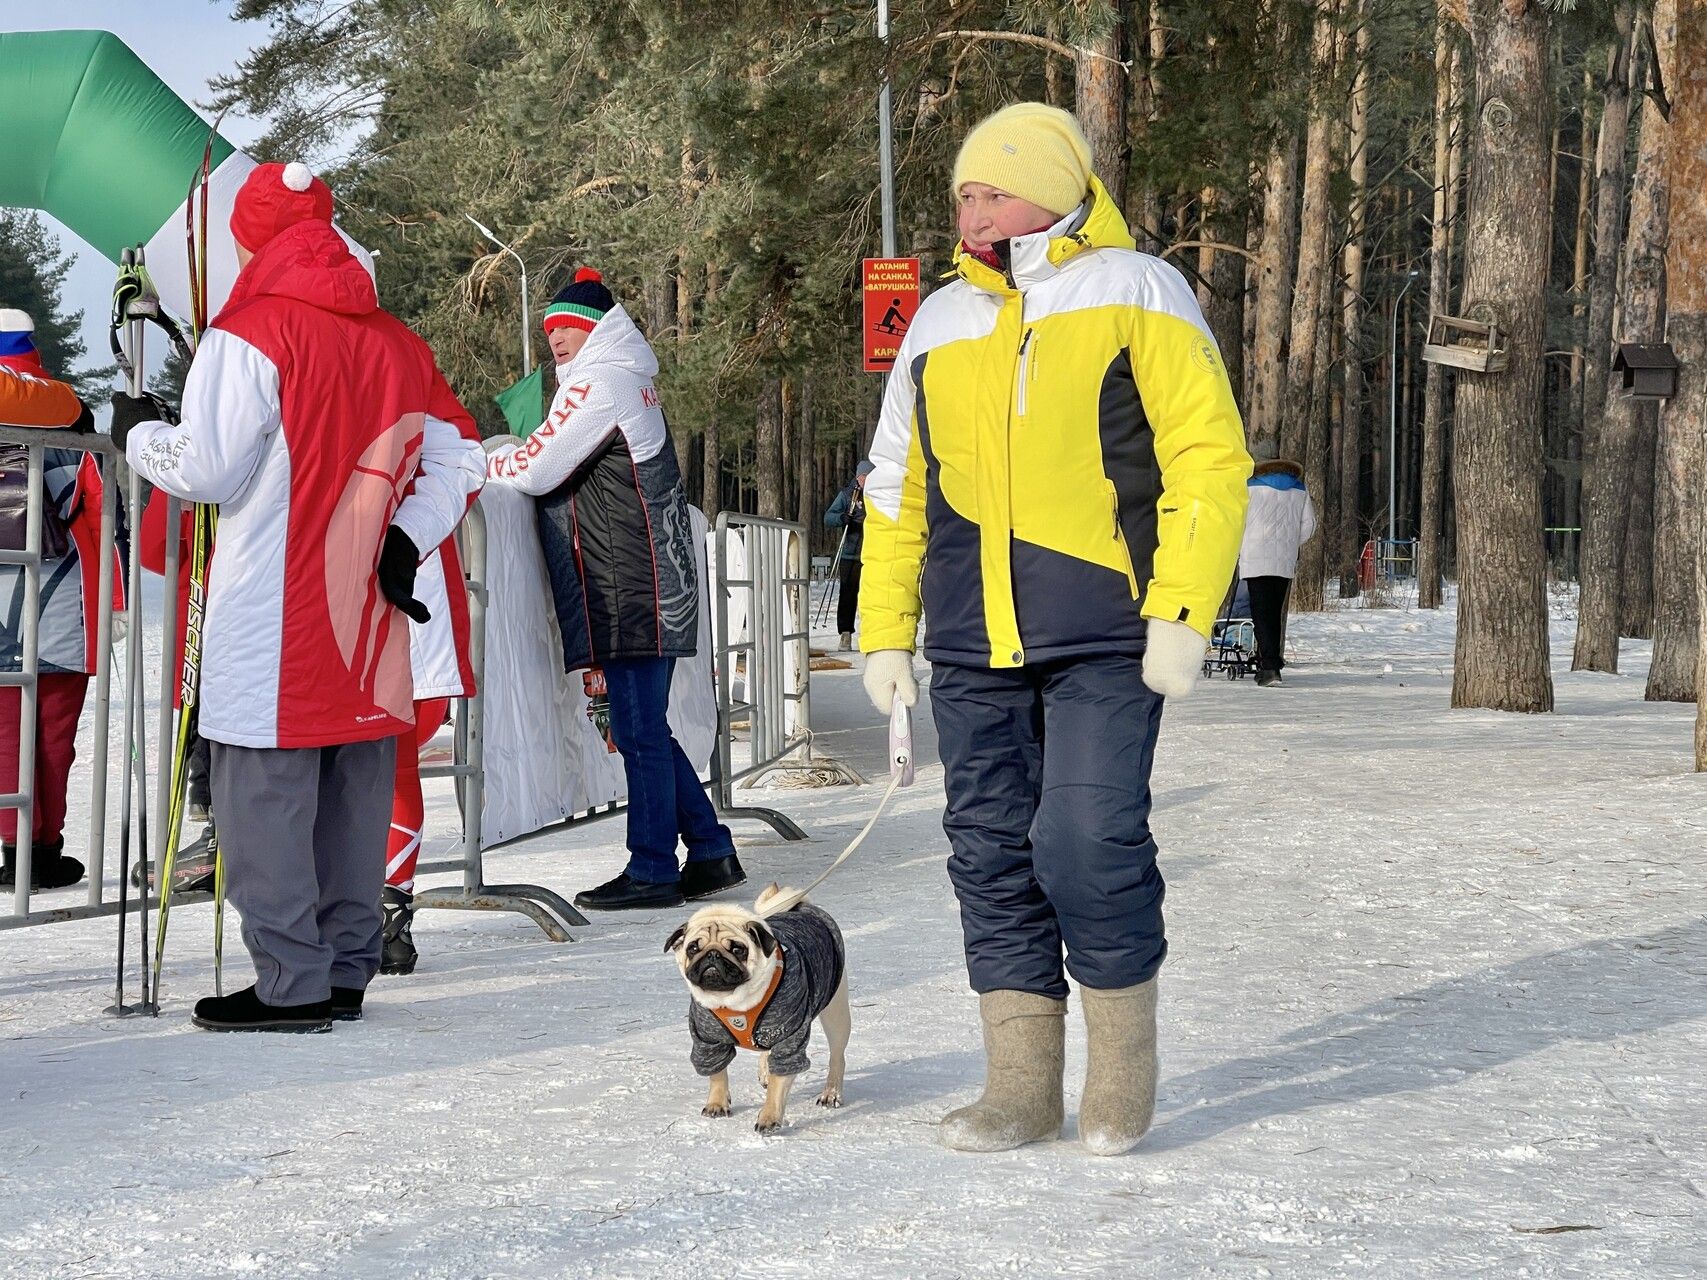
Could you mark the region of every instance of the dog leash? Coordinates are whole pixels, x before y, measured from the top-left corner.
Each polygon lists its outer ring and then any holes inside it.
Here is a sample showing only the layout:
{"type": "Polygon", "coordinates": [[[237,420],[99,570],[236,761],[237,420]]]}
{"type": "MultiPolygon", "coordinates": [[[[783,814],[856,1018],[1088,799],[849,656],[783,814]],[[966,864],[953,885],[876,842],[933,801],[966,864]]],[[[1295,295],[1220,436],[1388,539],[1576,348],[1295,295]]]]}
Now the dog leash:
{"type": "Polygon", "coordinates": [[[857,850],[877,824],[897,790],[913,783],[915,776],[912,754],[912,710],[897,697],[893,701],[889,732],[891,780],[875,810],[864,826],[840,854],[806,889],[793,891],[767,904],[759,914],[763,919],[791,910],[819,888],[857,850]]]}

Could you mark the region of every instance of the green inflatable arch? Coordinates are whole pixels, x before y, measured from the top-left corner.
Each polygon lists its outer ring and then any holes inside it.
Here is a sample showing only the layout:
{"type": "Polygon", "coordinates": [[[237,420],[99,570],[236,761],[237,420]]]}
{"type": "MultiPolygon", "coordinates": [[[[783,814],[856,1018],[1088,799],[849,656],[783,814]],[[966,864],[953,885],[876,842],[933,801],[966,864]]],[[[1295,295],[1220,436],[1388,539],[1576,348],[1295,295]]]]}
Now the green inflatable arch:
{"type": "MultiPolygon", "coordinates": [[[[145,245],[149,268],[167,308],[181,318],[190,314],[185,206],[191,184],[199,177],[211,126],[112,33],[100,31],[0,33],[0,204],[45,211],[114,263],[127,246],[145,245]]],[[[232,199],[255,162],[222,137],[213,137],[207,231],[209,315],[218,313],[238,270],[228,225],[232,199]]]]}

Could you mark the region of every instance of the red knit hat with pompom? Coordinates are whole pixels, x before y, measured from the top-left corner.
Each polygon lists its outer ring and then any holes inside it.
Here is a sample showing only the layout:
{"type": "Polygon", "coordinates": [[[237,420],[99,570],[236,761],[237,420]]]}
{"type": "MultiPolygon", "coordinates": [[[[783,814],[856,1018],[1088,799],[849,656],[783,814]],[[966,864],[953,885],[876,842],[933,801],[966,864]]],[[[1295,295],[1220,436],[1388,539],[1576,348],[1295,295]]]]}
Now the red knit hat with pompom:
{"type": "Polygon", "coordinates": [[[302,163],[270,163],[257,166],[248,176],[236,196],[229,227],[238,244],[251,252],[257,252],[279,233],[300,222],[311,220],[330,222],[335,211],[331,189],[302,163]]]}

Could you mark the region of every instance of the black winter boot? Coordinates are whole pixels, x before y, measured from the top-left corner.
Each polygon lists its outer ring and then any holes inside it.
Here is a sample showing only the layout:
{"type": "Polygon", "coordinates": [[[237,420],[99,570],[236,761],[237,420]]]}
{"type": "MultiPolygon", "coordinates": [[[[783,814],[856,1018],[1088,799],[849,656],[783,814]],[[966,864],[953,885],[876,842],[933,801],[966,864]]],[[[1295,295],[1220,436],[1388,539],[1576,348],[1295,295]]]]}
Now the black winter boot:
{"type": "MultiPolygon", "coordinates": [[[[179,850],[174,860],[172,876],[174,893],[213,892],[215,885],[215,827],[208,821],[197,839],[179,850]]],[[[140,889],[146,876],[150,889],[157,888],[155,864],[150,861],[138,863],[131,871],[131,884],[140,889]]]]}
{"type": "Polygon", "coordinates": [[[359,1021],[363,1018],[362,1008],[365,990],[347,987],[333,986],[331,990],[331,1016],[333,1021],[359,1021]]]}
{"type": "Polygon", "coordinates": [[[236,1031],[312,1033],[330,1031],[332,1023],[332,1007],[330,999],[298,1005],[270,1005],[260,1000],[253,985],[229,996],[205,998],[197,1002],[192,1017],[193,1025],[211,1031],[236,1031]]]}
{"type": "MultiPolygon", "coordinates": [[[[59,889],[75,885],[84,878],[85,868],[79,860],[65,856],[63,852],[63,836],[55,840],[35,845],[32,850],[31,891],[59,889]]],[[[0,887],[14,887],[16,883],[16,846],[6,843],[0,849],[3,854],[3,863],[0,867],[0,887]]]]}
{"type": "Polygon", "coordinates": [[[383,888],[382,904],[384,913],[383,936],[383,949],[379,973],[386,975],[406,975],[413,972],[418,961],[418,952],[412,940],[412,893],[388,885],[383,888]]]}

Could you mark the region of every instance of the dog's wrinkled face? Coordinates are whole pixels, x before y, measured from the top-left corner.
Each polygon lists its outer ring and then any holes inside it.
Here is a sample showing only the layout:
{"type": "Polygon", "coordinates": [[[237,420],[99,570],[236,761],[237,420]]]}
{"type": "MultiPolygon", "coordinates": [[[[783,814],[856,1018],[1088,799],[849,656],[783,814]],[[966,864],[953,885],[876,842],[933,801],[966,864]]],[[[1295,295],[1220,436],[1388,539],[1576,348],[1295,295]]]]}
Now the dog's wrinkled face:
{"type": "Polygon", "coordinates": [[[664,948],[673,954],[695,1000],[707,1007],[749,1008],[762,997],[776,964],[777,938],[758,916],[741,907],[717,905],[702,909],[670,936],[664,948]]]}

